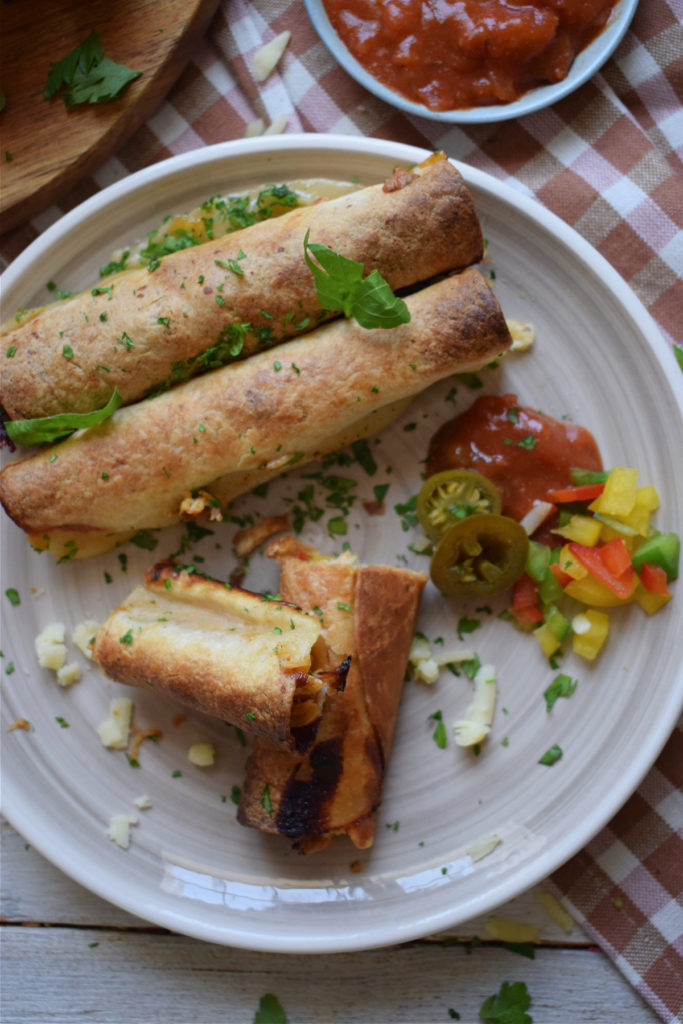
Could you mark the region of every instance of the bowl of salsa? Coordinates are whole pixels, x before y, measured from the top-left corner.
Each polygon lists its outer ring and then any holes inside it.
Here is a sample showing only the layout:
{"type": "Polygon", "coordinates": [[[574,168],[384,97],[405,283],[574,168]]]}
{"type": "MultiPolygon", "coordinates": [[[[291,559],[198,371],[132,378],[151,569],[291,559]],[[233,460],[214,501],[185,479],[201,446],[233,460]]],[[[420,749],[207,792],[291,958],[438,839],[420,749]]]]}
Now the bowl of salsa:
{"type": "Polygon", "coordinates": [[[482,123],[516,118],[557,102],[588,80],[605,63],[623,37],[637,7],[637,0],[382,0],[305,0],[308,14],[321,39],[345,70],[372,94],[409,114],[452,123],[482,123]]]}

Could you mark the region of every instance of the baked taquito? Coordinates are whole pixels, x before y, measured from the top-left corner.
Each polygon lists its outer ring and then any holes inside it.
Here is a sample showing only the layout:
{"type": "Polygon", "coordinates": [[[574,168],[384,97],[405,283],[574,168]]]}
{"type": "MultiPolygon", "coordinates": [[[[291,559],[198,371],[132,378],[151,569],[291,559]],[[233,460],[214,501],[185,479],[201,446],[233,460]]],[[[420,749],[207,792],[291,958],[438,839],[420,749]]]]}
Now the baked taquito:
{"type": "Polygon", "coordinates": [[[361,429],[367,433],[386,424],[386,412],[452,373],[477,370],[510,347],[511,339],[504,317],[488,283],[476,269],[469,268],[407,297],[411,321],[389,330],[362,328],[350,319],[333,321],[304,337],[187,382],[155,398],[119,410],[107,421],[36,453],[9,463],[0,474],[0,498],[7,512],[28,535],[33,546],[62,558],[80,557],[104,550],[139,530],[165,527],[181,519],[183,503],[200,489],[211,497],[216,482],[216,501],[226,500],[295,465],[319,457],[361,429]]]}
{"type": "Polygon", "coordinates": [[[11,419],[29,419],[65,412],[85,412],[104,407],[116,386],[125,405],[189,377],[313,329],[330,314],[321,308],[314,281],[304,259],[304,237],[310,229],[310,239],[363,264],[366,274],[377,268],[394,291],[477,262],[482,257],[482,234],[472,198],[458,171],[440,154],[410,172],[401,171],[386,182],[341,197],[300,208],[217,239],[170,254],[146,267],[122,271],[94,287],[31,313],[3,337],[3,347],[14,354],[3,362],[0,401],[11,419]]]}
{"type": "Polygon", "coordinates": [[[285,751],[305,751],[315,739],[327,695],[344,686],[349,660],[342,654],[335,665],[312,666],[312,652],[323,630],[318,619],[279,599],[246,591],[166,561],[151,568],[144,580],[105,621],[96,634],[92,658],[109,677],[120,683],[150,688],[206,714],[225,720],[285,751]]]}
{"type": "Polygon", "coordinates": [[[313,650],[313,666],[324,672],[339,662],[342,653],[352,655],[344,691],[329,692],[314,744],[303,757],[287,752],[260,738],[254,741],[238,811],[238,821],[263,831],[288,837],[303,854],[322,849],[333,836],[346,834],[360,850],[371,846],[400,702],[420,596],[427,577],[408,570],[377,565],[357,565],[345,555],[333,560],[321,559],[313,549],[288,536],[272,542],[267,549],[281,564],[280,590],[282,597],[319,616],[323,631],[313,650]]]}

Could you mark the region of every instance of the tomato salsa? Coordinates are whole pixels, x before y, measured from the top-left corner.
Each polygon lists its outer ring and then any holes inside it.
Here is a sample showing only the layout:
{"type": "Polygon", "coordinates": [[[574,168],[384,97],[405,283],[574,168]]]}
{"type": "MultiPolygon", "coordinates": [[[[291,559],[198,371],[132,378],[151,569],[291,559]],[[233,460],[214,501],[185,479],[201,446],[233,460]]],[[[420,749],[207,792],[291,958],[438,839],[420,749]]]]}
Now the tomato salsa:
{"type": "Polygon", "coordinates": [[[520,521],[538,500],[545,500],[548,493],[568,486],[571,467],[597,471],[603,469],[597,443],[587,429],[571,423],[559,421],[528,407],[520,406],[514,394],[500,396],[480,396],[468,411],[443,424],[430,442],[426,470],[427,477],[448,469],[460,468],[475,470],[492,482],[500,490],[503,514],[520,521]]]}
{"type": "Polygon", "coordinates": [[[410,100],[436,111],[508,103],[535,87],[565,79],[574,58],[604,27],[617,0],[382,0],[322,0],[332,26],[355,58],[381,83],[410,100]]]}

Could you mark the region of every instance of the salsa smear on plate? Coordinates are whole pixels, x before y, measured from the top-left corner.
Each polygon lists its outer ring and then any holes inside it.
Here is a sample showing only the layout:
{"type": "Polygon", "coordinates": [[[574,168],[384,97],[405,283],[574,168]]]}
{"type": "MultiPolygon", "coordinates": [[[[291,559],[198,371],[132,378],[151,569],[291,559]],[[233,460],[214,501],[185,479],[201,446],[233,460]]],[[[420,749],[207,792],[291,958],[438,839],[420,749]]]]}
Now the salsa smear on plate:
{"type": "Polygon", "coordinates": [[[606,24],[616,0],[408,0],[391,0],[381,3],[370,0],[323,0],[331,24],[354,57],[380,82],[414,102],[420,103],[432,110],[459,109],[512,102],[531,88],[565,79],[575,55],[587,46],[606,24]]]}

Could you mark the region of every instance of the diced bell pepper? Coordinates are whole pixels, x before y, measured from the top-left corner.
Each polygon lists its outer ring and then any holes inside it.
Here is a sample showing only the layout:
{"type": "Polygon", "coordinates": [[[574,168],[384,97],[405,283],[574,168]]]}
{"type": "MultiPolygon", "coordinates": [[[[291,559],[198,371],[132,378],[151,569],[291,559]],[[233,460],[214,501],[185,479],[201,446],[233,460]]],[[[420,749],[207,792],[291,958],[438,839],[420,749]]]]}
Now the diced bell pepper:
{"type": "Polygon", "coordinates": [[[607,637],[609,629],[609,618],[607,614],[593,608],[587,608],[582,614],[581,618],[587,619],[590,624],[588,629],[579,633],[575,632],[572,637],[572,646],[574,653],[589,660],[594,660],[602,647],[607,637]]]}
{"type": "Polygon", "coordinates": [[[544,654],[549,658],[561,647],[561,641],[555,635],[545,622],[533,630],[533,634],[539,643],[544,654]]]}
{"type": "Polygon", "coordinates": [[[597,512],[610,516],[627,517],[636,503],[636,486],[638,475],[638,470],[624,467],[614,467],[609,474],[602,494],[589,506],[591,511],[597,512]]]}
{"type": "Polygon", "coordinates": [[[640,583],[635,592],[635,601],[647,614],[652,615],[656,613],[670,601],[672,597],[671,593],[661,594],[650,592],[640,583]]]}
{"type": "Polygon", "coordinates": [[[642,566],[640,573],[640,582],[645,589],[650,593],[665,596],[671,596],[668,588],[666,571],[660,566],[645,562],[642,566]]]}
{"type": "Polygon", "coordinates": [[[638,548],[632,558],[635,569],[639,572],[644,563],[648,563],[661,566],[666,572],[667,580],[677,579],[681,543],[677,534],[670,532],[665,534],[656,534],[644,541],[638,548]]]}
{"type": "Polygon", "coordinates": [[[569,543],[569,552],[579,560],[596,580],[612,591],[619,599],[626,599],[631,595],[636,583],[636,574],[626,547],[620,538],[599,547],[586,546],[575,543],[569,543]]]}
{"type": "Polygon", "coordinates": [[[545,610],[545,623],[550,631],[560,643],[564,640],[570,631],[571,627],[571,623],[554,604],[550,604],[545,610]]]}
{"type": "Polygon", "coordinates": [[[581,579],[588,575],[588,571],[570,551],[570,544],[566,544],[561,550],[559,561],[559,566],[560,570],[573,579],[581,579]]]}
{"type": "Polygon", "coordinates": [[[577,543],[589,546],[595,545],[599,539],[601,530],[601,526],[600,522],[591,516],[577,515],[572,515],[568,524],[561,527],[555,528],[552,532],[577,543]]]}
{"type": "Polygon", "coordinates": [[[582,579],[572,579],[565,588],[565,594],[584,604],[600,607],[618,607],[632,603],[634,599],[635,588],[627,598],[620,598],[610,589],[594,577],[587,573],[582,579]]]}

